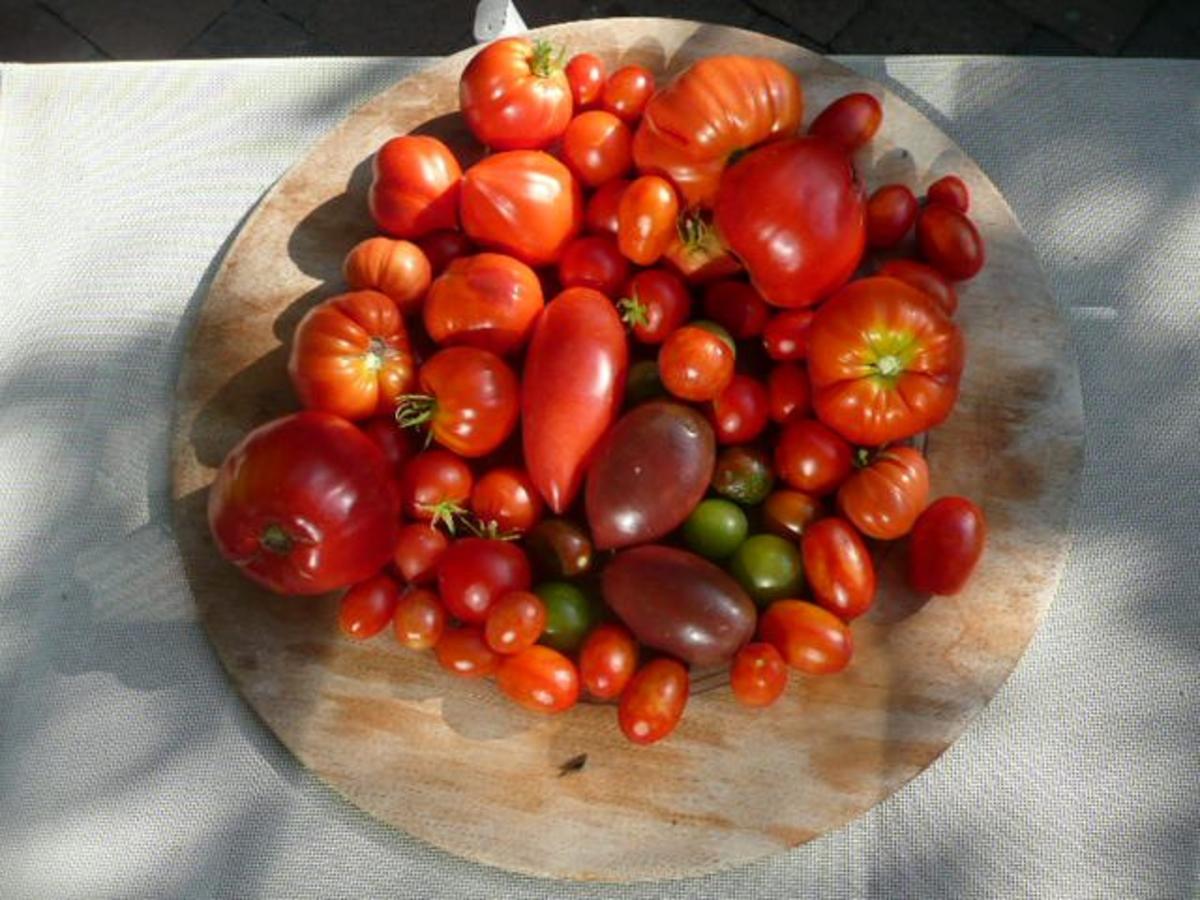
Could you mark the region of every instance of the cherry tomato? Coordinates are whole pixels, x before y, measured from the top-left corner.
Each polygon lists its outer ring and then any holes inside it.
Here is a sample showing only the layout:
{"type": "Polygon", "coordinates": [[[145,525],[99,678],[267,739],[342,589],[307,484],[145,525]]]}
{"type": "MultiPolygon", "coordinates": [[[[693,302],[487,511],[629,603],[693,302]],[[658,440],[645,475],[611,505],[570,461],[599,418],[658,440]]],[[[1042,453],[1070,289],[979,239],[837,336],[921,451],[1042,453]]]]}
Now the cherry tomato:
{"type": "Polygon", "coordinates": [[[769,357],[778,361],[792,361],[806,358],[808,353],[808,336],[815,313],[809,310],[786,310],[773,317],[767,324],[763,333],[763,343],[769,357]]]}
{"type": "Polygon", "coordinates": [[[626,179],[615,179],[600,186],[588,200],[585,215],[585,228],[589,233],[617,235],[619,230],[619,212],[620,202],[631,181],[626,179]]]}
{"type": "Polygon", "coordinates": [[[658,355],[658,367],[664,385],[670,393],[685,400],[698,401],[712,400],[731,383],[734,375],[734,352],[726,341],[711,331],[689,324],[672,332],[663,344],[658,355]]]}
{"type": "Polygon", "coordinates": [[[705,283],[737,273],[741,270],[741,263],[733,255],[712,224],[710,214],[704,214],[697,209],[682,212],[676,222],[675,232],[663,253],[663,258],[691,284],[705,283]]]}
{"type": "Polygon", "coordinates": [[[650,98],[654,93],[655,83],[653,74],[644,67],[636,65],[627,65],[617,70],[610,76],[605,84],[602,95],[602,104],[604,109],[629,123],[636,122],[641,116],[650,98]]]}
{"type": "Polygon", "coordinates": [[[564,653],[574,653],[594,626],[599,614],[595,605],[577,585],[566,582],[544,582],[536,587],[534,592],[544,603],[547,616],[544,630],[540,642],[564,653]]]}
{"type": "Polygon", "coordinates": [[[596,290],[610,298],[616,298],[629,277],[629,263],[621,253],[614,238],[609,235],[587,235],[575,239],[565,247],[558,265],[559,278],[563,288],[584,287],[596,290]]]}
{"type": "Polygon", "coordinates": [[[873,564],[867,548],[854,528],[844,519],[833,517],[820,520],[810,525],[805,531],[801,541],[804,571],[810,589],[817,603],[847,621],[868,611],[875,601],[876,577],[873,564]]]}
{"type": "Polygon", "coordinates": [[[681,530],[684,541],[690,549],[704,557],[715,560],[725,559],[735,552],[746,539],[749,529],[748,517],[736,503],[722,498],[708,498],[699,503],[688,517],[681,530]]]}
{"type": "Polygon", "coordinates": [[[554,518],[542,520],[527,533],[524,541],[526,549],[539,573],[552,578],[571,578],[587,572],[591,567],[593,559],[593,547],[589,536],[582,528],[567,520],[554,518]]]}
{"type": "Polygon", "coordinates": [[[916,197],[907,186],[900,184],[889,184],[878,189],[869,197],[866,208],[867,242],[871,248],[889,248],[895,246],[906,236],[916,219],[919,207],[916,197]]]}
{"type": "Polygon", "coordinates": [[[766,427],[768,420],[768,392],[761,382],[747,375],[735,374],[724,390],[716,396],[707,410],[708,416],[713,425],[718,443],[723,445],[746,443],[755,440],[766,427]]]}
{"type": "Polygon", "coordinates": [[[458,676],[468,678],[482,678],[494,674],[500,663],[501,657],[489,648],[484,639],[482,631],[479,627],[446,628],[434,647],[437,659],[442,668],[458,676]]]}
{"type": "Polygon", "coordinates": [[[433,278],[439,275],[456,259],[468,255],[472,252],[472,246],[468,238],[461,231],[444,229],[430,233],[416,242],[427,258],[433,278]]]}
{"type": "Polygon", "coordinates": [[[811,415],[811,390],[807,373],[804,367],[796,363],[784,362],[772,367],[767,380],[768,414],[771,421],[782,425],[811,415]]]}
{"type": "Polygon", "coordinates": [[[576,704],[579,694],[579,675],[574,664],[559,652],[544,646],[532,646],[514,655],[504,657],[499,664],[496,675],[497,686],[503,694],[525,709],[540,713],[561,713],[576,704]]]}
{"type": "Polygon", "coordinates": [[[545,147],[561,136],[571,118],[573,106],[571,86],[562,65],[562,52],[543,40],[534,41],[525,37],[509,37],[494,41],[476,53],[462,73],[460,84],[460,106],[467,125],[480,143],[497,150],[527,149],[545,147]]]}
{"type": "Polygon", "coordinates": [[[546,627],[547,611],[539,597],[528,591],[519,590],[507,593],[500,597],[488,612],[484,630],[485,638],[490,648],[498,653],[505,654],[519,653],[537,642],[546,627]]]}
{"type": "Polygon", "coordinates": [[[939,203],[953,208],[965,214],[969,211],[970,199],[969,191],[962,179],[955,175],[947,175],[933,182],[927,190],[926,195],[928,203],[939,203]]]}
{"type": "Polygon", "coordinates": [[[388,575],[380,573],[354,585],[341,597],[339,608],[339,626],[343,634],[357,640],[365,640],[383,631],[391,621],[398,601],[398,587],[388,575]]]}
{"type": "Polygon", "coordinates": [[[770,308],[754,287],[747,283],[734,280],[722,280],[709,285],[705,291],[703,307],[706,316],[728,330],[733,338],[742,341],[762,334],[770,318],[770,308]]]}
{"type": "Polygon", "coordinates": [[[823,516],[825,511],[823,502],[813,495],[791,490],[781,490],[771,493],[765,500],[762,507],[762,525],[768,532],[794,540],[799,540],[808,526],[823,516]]]}
{"type": "Polygon", "coordinates": [[[469,466],[455,454],[444,450],[427,450],[417,455],[406,465],[400,481],[400,490],[405,514],[410,518],[423,522],[443,522],[452,529],[455,517],[461,513],[473,487],[473,477],[469,466]]]}
{"type": "Polygon", "coordinates": [[[651,266],[662,256],[674,236],[679,208],[674,188],[663,178],[653,175],[643,175],[632,182],[622,195],[618,208],[618,242],[621,252],[634,263],[644,266],[651,266]]]}
{"type": "Polygon", "coordinates": [[[599,57],[590,53],[582,53],[574,56],[568,61],[565,70],[571,90],[573,100],[576,111],[582,110],[599,101],[602,94],[607,75],[605,65],[599,57]]]}
{"type": "Polygon", "coordinates": [[[394,240],[384,237],[374,237],[360,242],[350,252],[343,262],[343,274],[349,287],[356,290],[369,289],[378,291],[388,296],[403,314],[412,314],[418,310],[431,281],[431,266],[420,246],[404,240],[394,240]]]}
{"type": "Polygon", "coordinates": [[[762,607],[774,600],[797,596],[801,591],[804,583],[801,556],[794,542],[774,534],[757,534],[750,537],[739,546],[730,559],[729,570],[751,597],[762,607]]]}
{"type": "Polygon", "coordinates": [[[930,485],[928,467],[924,458],[917,449],[902,446],[889,448],[875,455],[868,465],[855,471],[838,489],[837,502],[839,511],[864,535],[881,540],[893,540],[908,533],[927,503],[930,485]]]}
{"type": "Polygon", "coordinates": [[[382,146],[373,159],[373,179],[368,196],[370,214],[381,230],[396,237],[410,239],[421,237],[439,229],[454,229],[458,227],[459,188],[462,171],[452,152],[439,140],[430,136],[406,135],[391,139],[382,146]]]}
{"type": "Polygon", "coordinates": [[[619,697],[635,673],[638,660],[638,645],[630,632],[624,626],[616,624],[602,624],[594,629],[586,638],[579,652],[579,673],[584,689],[596,699],[609,700],[619,697]]]}
{"type": "Polygon", "coordinates": [[[789,666],[810,675],[834,674],[843,670],[849,662],[853,652],[853,645],[850,628],[836,616],[819,606],[798,600],[787,599],[774,602],[762,616],[759,623],[761,640],[774,646],[789,666]]]}
{"type": "Polygon", "coordinates": [[[621,730],[630,741],[644,745],[659,741],[674,731],[683,715],[689,695],[690,685],[687,669],[674,659],[660,658],[648,663],[637,671],[621,695],[618,711],[618,719],[621,730]]]}
{"type": "Polygon", "coordinates": [[[629,282],[626,288],[626,298],[617,303],[624,322],[630,327],[635,338],[643,344],[661,344],[673,332],[679,328],[690,318],[692,306],[691,295],[683,281],[675,274],[665,269],[651,269],[637,273],[629,282]]]}
{"type": "Polygon", "coordinates": [[[936,269],[928,265],[914,260],[904,259],[894,259],[886,262],[880,267],[878,275],[895,278],[924,293],[936,301],[946,315],[953,315],[956,311],[958,304],[957,294],[951,282],[936,269]]]}
{"type": "Polygon", "coordinates": [[[527,591],[531,584],[531,572],[528,560],[521,548],[509,542],[473,537],[456,540],[442,555],[438,567],[439,594],[448,612],[463,622],[478,624],[484,622],[491,607],[500,597],[511,591],[527,591]]]}
{"type": "Polygon", "coordinates": [[[572,119],[564,134],[561,155],[570,170],[585,186],[594,188],[627,173],[632,165],[632,133],[628,125],[615,115],[601,110],[593,110],[581,114],[572,119]]]}
{"type": "Polygon", "coordinates": [[[406,648],[416,650],[424,650],[435,646],[439,641],[445,628],[445,611],[439,599],[433,591],[423,588],[409,588],[399,599],[394,618],[394,631],[397,641],[406,648]]]}
{"type": "Polygon", "coordinates": [[[735,657],[731,667],[731,685],[735,698],[744,705],[750,707],[766,707],[777,701],[787,686],[788,676],[787,665],[777,649],[770,643],[751,643],[742,648],[735,657]]]}
{"type": "Polygon", "coordinates": [[[987,528],[982,511],[973,502],[961,497],[943,497],[931,504],[918,518],[909,537],[907,576],[910,586],[916,591],[940,595],[954,595],[961,591],[981,557],[986,541],[987,528]]]}
{"type": "Polygon", "coordinates": [[[481,477],[476,483],[471,495],[471,509],[487,534],[494,536],[509,536],[527,533],[541,518],[544,510],[544,503],[528,474],[521,468],[506,467],[492,470],[481,477]]]}
{"type": "Polygon", "coordinates": [[[953,281],[967,280],[977,274],[984,265],[986,256],[983,241],[973,222],[963,213],[952,207],[932,202],[922,209],[917,219],[917,239],[921,254],[928,262],[953,281]]]}
{"type": "Polygon", "coordinates": [[[436,568],[442,554],[449,545],[449,541],[444,533],[436,527],[422,522],[407,524],[401,527],[393,556],[393,563],[400,574],[408,583],[433,583],[436,578],[436,568]]]}
{"type": "Polygon", "coordinates": [[[753,506],[762,502],[774,487],[774,477],[768,453],[751,445],[724,448],[719,455],[713,472],[712,487],[717,493],[746,506],[753,506]]]}
{"type": "Polygon", "coordinates": [[[881,103],[872,95],[865,93],[852,93],[839,98],[823,110],[810,125],[809,133],[823,138],[832,142],[848,152],[852,152],[870,141],[879,129],[883,115],[881,103]]]}
{"type": "Polygon", "coordinates": [[[392,415],[372,418],[360,424],[360,428],[381,450],[395,475],[399,478],[407,461],[415,455],[419,448],[419,444],[412,434],[399,426],[392,415]]]}
{"type": "Polygon", "coordinates": [[[439,345],[466,345],[504,355],[514,352],[526,342],[543,307],[543,295],[540,282],[533,270],[518,260],[498,253],[482,253],[457,259],[432,283],[424,304],[423,315],[426,332],[439,345]]]}
{"type": "Polygon", "coordinates": [[[632,364],[629,369],[626,388],[626,407],[634,406],[652,399],[660,399],[668,396],[660,378],[656,360],[641,360],[632,364]]]}
{"type": "Polygon", "coordinates": [[[833,493],[853,472],[854,455],[851,445],[830,428],[813,419],[800,419],[788,423],[782,431],[775,450],[776,469],[783,480],[794,489],[818,496],[833,493]]]}

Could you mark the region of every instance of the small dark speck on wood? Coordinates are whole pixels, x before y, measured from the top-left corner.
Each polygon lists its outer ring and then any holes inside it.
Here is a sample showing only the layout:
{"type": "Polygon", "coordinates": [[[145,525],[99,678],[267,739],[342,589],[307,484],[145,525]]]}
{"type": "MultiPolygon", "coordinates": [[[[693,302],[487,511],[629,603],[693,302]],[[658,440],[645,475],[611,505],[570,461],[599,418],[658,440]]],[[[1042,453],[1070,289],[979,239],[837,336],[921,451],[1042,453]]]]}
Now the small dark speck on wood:
{"type": "Polygon", "coordinates": [[[587,753],[581,753],[569,759],[560,765],[559,770],[559,777],[565,776],[582,770],[586,764],[588,757],[587,753]]]}

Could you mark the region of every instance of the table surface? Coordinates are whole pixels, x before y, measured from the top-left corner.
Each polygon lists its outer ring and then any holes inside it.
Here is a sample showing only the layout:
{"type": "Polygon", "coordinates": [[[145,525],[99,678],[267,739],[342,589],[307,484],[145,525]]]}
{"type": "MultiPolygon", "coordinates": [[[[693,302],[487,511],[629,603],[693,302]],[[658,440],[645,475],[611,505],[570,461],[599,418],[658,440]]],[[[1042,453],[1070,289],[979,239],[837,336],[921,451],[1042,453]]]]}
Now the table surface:
{"type": "Polygon", "coordinates": [[[1200,888],[1200,580],[1193,561],[1200,557],[1200,308],[1196,294],[1200,257],[1200,62],[895,57],[842,60],[901,93],[962,145],[1000,187],[1035,244],[1076,343],[1087,419],[1087,454],[1070,561],[1055,602],[1015,674],[959,741],[923,775],[851,825],[784,855],[701,879],[617,888],[527,879],[448,856],[361,814],[297,765],[231,689],[199,625],[169,528],[168,439],[175,378],[188,330],[224,249],[259,196],[306,148],[352,108],[423,63],[409,58],[0,67],[0,566],[0,864],[6,897],[210,896],[635,897],[1195,897],[1200,888]]]}

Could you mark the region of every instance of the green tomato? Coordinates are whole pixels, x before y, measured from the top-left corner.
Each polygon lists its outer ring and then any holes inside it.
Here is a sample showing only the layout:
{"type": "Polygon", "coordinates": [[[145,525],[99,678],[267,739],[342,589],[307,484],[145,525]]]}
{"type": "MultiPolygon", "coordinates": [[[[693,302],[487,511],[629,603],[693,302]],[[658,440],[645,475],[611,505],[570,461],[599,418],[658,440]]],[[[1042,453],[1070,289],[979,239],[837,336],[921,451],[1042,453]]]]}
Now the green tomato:
{"type": "Polygon", "coordinates": [[[756,447],[746,446],[734,446],[723,449],[717,458],[712,480],[712,487],[719,494],[743,505],[756,505],[762,502],[772,490],[775,478],[771,460],[766,452],[756,447]]]}
{"type": "Polygon", "coordinates": [[[597,622],[599,612],[594,601],[579,587],[567,582],[545,582],[534,588],[534,592],[542,601],[546,608],[547,615],[546,624],[540,642],[561,652],[568,653],[576,651],[586,635],[597,622]]]}
{"type": "Polygon", "coordinates": [[[649,400],[667,396],[667,392],[661,380],[656,360],[642,360],[632,364],[628,371],[626,386],[626,406],[633,406],[649,400]]]}
{"type": "Polygon", "coordinates": [[[801,554],[793,543],[779,536],[770,534],[758,534],[747,539],[737,548],[730,561],[730,571],[752,597],[762,606],[776,600],[799,597],[804,585],[801,554]]]}
{"type": "Polygon", "coordinates": [[[728,500],[715,498],[702,501],[684,523],[682,533],[684,540],[691,549],[703,556],[713,559],[724,559],[734,552],[745,539],[748,532],[748,523],[746,515],[738,505],[728,500]]]}

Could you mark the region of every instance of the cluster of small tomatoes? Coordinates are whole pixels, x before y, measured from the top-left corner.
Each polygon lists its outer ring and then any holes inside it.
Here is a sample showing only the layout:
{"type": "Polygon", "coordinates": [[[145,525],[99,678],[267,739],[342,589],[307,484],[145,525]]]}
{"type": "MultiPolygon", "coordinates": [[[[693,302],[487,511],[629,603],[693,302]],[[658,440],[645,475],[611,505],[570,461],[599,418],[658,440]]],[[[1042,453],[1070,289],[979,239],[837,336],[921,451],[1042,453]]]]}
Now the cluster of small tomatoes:
{"type": "Polygon", "coordinates": [[[951,174],[929,185],[923,204],[907,186],[892,183],[864,198],[852,161],[882,124],[882,106],[870,94],[847,94],[824,110],[802,135],[804,92],[794,74],[774,60],[736,56],[702,59],[660,91],[649,70],[630,64],[610,74],[593,54],[563,58],[544,43],[509,37],[483,48],[466,67],[460,84],[461,114],[486,154],[464,171],[452,150],[432,135],[406,135],[389,140],[375,155],[369,210],[381,233],[350,250],[343,269],[350,291],[320,302],[296,327],[287,368],[304,411],[256,428],[224,460],[210,494],[209,519],[219,550],[253,579],[282,594],[318,594],[341,588],[340,627],[351,638],[368,639],[390,627],[403,647],[432,650],[442,667],[462,677],[494,677],[502,693],[532,711],[562,712],[583,696],[617,703],[620,728],[635,743],[659,741],[679,723],[689,694],[689,670],[728,666],[734,695],[747,706],[769,706],[785,689],[789,668],[811,675],[838,672],[852,657],[850,621],[871,608],[877,588],[869,541],[908,539],[908,579],[917,591],[950,595],[961,589],[983,550],[982,512],[964,497],[930,501],[929,467],[910,439],[942,422],[954,406],[964,361],[954,282],[973,277],[985,259],[965,183],[951,174]],[[894,251],[871,277],[859,277],[869,248],[894,251]]]}

